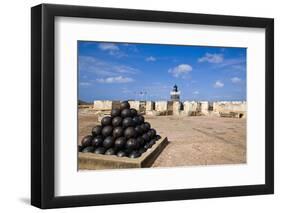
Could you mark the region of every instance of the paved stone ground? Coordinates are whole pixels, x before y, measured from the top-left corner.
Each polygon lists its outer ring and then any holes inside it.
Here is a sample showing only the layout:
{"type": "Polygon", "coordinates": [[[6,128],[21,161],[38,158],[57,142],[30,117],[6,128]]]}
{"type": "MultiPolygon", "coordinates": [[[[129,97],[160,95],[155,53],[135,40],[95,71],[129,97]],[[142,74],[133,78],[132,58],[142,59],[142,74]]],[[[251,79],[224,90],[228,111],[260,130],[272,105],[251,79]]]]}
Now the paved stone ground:
{"type": "MultiPolygon", "coordinates": [[[[155,167],[169,167],[180,166],[203,165],[230,164],[235,164],[246,163],[246,119],[225,118],[204,116],[188,117],[166,116],[146,116],[145,119],[157,130],[158,134],[168,136],[169,143],[156,160],[152,166],[155,167]]],[[[90,133],[93,126],[98,125],[97,116],[92,113],[79,113],[79,142],[82,137],[90,133]]]]}

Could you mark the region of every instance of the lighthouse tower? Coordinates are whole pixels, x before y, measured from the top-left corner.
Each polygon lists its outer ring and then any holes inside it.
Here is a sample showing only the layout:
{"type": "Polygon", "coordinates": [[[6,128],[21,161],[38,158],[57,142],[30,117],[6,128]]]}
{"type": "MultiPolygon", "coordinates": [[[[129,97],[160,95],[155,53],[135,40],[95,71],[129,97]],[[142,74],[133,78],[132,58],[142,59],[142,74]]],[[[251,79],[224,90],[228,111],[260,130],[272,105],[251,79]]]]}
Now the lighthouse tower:
{"type": "Polygon", "coordinates": [[[178,89],[177,85],[174,85],[173,89],[170,93],[171,102],[172,101],[179,101],[180,99],[180,91],[178,91],[178,89]]]}

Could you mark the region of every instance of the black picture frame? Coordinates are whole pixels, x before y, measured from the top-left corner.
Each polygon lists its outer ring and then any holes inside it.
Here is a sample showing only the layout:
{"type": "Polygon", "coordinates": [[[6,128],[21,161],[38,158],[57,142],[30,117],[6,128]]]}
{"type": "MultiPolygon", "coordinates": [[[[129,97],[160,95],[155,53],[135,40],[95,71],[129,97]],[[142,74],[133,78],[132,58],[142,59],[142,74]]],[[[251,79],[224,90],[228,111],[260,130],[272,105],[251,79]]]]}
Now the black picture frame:
{"type": "Polygon", "coordinates": [[[74,6],[46,4],[42,4],[31,8],[31,124],[31,204],[42,209],[52,208],[86,206],[97,205],[131,203],[177,200],[204,198],[210,198],[266,194],[270,194],[274,193],[274,20],[270,18],[263,18],[217,15],[171,12],[108,8],[96,7],[74,6]],[[155,22],[209,25],[246,27],[255,28],[264,28],[266,33],[265,64],[266,105],[265,108],[266,120],[265,151],[265,184],[257,185],[235,186],[216,187],[212,188],[184,189],[156,191],[103,194],[71,196],[63,196],[57,197],[54,195],[55,183],[54,158],[55,106],[54,63],[55,58],[54,49],[54,21],[57,16],[88,18],[93,18],[155,22]]]}

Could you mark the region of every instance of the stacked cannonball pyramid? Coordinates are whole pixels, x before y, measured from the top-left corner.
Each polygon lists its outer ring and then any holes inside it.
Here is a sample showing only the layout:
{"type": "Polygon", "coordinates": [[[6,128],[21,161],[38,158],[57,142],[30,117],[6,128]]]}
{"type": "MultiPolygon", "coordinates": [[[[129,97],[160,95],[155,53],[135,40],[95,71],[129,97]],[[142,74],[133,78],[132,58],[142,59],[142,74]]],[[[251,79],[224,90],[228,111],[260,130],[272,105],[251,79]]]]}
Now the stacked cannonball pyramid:
{"type": "Polygon", "coordinates": [[[150,123],[144,121],[144,117],[138,114],[137,109],[131,108],[127,100],[120,103],[120,108],[112,109],[111,116],[107,116],[102,119],[100,125],[93,127],[91,135],[88,135],[83,138],[79,147],[79,151],[84,153],[89,152],[97,154],[111,155],[115,155],[121,157],[137,158],[139,157],[156,143],[161,137],[157,134],[155,129],[151,128],[150,123]]]}

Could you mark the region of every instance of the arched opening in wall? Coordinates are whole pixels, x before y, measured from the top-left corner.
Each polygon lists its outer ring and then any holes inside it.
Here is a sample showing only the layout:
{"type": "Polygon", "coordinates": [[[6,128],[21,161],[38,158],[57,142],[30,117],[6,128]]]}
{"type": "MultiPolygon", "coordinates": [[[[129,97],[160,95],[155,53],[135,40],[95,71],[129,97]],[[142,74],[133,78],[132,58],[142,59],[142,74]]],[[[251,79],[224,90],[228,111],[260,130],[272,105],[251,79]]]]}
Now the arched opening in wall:
{"type": "Polygon", "coordinates": [[[184,110],[184,106],[183,103],[180,103],[180,109],[181,111],[184,110]]]}
{"type": "Polygon", "coordinates": [[[209,102],[208,107],[208,111],[213,111],[213,102],[209,102]]]}
{"type": "Polygon", "coordinates": [[[151,103],[152,107],[152,110],[155,110],[155,102],[153,102],[151,103]]]}

